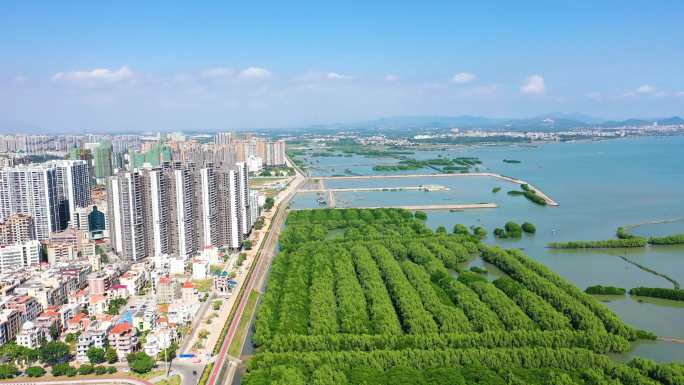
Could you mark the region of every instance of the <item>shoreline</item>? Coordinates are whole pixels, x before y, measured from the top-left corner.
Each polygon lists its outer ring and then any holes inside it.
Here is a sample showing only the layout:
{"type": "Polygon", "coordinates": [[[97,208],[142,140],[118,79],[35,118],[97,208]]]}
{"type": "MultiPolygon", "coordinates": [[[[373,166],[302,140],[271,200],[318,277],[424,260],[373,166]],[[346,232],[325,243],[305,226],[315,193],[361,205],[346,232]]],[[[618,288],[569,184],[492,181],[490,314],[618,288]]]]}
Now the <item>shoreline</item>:
{"type": "Polygon", "coordinates": [[[390,175],[379,175],[357,176],[324,176],[312,178],[312,179],[325,180],[344,180],[367,179],[388,179],[411,178],[434,177],[489,177],[505,181],[519,185],[527,184],[530,188],[534,192],[545,201],[548,206],[556,207],[560,205],[538,188],[524,180],[491,172],[479,172],[477,173],[470,173],[438,174],[412,174],[390,175]]]}
{"type": "MultiPolygon", "coordinates": [[[[358,209],[368,209],[391,208],[399,208],[411,211],[420,210],[440,211],[441,210],[459,210],[482,209],[498,208],[498,205],[494,203],[478,203],[474,204],[456,204],[434,205],[386,205],[380,206],[358,207],[352,207],[358,209]]],[[[350,207],[315,207],[311,208],[290,209],[290,211],[298,211],[315,210],[324,208],[335,209],[350,209],[350,207]]]]}

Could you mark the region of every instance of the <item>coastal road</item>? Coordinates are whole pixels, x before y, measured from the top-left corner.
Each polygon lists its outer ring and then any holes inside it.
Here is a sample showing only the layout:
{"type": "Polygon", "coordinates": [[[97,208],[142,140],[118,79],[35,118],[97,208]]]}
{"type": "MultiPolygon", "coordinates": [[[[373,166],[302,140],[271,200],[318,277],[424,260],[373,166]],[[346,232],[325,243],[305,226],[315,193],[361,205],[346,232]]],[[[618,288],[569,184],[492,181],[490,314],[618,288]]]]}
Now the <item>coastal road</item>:
{"type": "Polygon", "coordinates": [[[275,206],[276,212],[271,221],[268,233],[260,245],[259,254],[254,270],[245,287],[241,298],[219,352],[215,358],[215,362],[208,379],[207,385],[221,385],[231,383],[236,367],[234,360],[227,353],[230,345],[235,335],[239,322],[243,315],[250,293],[254,289],[260,290],[263,286],[272,259],[274,255],[279,235],[287,213],[287,207],[301,185],[308,180],[295,167],[296,173],[295,178],[286,189],[282,198],[277,197],[275,206]],[[221,375],[224,369],[228,375],[221,375]]]}

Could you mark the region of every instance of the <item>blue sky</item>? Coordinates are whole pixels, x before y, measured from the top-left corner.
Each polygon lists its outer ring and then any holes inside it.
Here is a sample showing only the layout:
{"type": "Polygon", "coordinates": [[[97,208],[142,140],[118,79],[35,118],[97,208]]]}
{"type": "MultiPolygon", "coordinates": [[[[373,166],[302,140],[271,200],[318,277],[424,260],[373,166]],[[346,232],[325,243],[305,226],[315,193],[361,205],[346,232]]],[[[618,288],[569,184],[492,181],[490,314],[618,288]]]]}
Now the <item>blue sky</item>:
{"type": "Polygon", "coordinates": [[[2,1],[0,11],[0,129],[95,130],[225,129],[259,127],[288,127],[331,122],[349,122],[395,115],[482,115],[494,117],[521,117],[552,112],[580,112],[608,118],[684,115],[684,1],[488,1],[473,2],[440,1],[250,2],[105,2],[2,1]]]}

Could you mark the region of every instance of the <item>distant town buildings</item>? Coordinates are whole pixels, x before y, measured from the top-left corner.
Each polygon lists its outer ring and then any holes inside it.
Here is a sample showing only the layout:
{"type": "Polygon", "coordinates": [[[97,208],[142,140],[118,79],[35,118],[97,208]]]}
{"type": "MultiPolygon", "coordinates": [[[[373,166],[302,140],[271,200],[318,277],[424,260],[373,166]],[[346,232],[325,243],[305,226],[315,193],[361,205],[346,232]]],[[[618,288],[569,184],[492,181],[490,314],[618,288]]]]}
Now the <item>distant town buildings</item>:
{"type": "MultiPolygon", "coordinates": [[[[0,135],[0,344],[13,342],[34,350],[57,334],[72,333],[78,336],[75,346],[75,360],[88,363],[87,351],[93,347],[113,347],[122,361],[129,353],[141,350],[155,356],[179,339],[178,327],[190,323],[197,315],[205,288],[200,292],[193,282],[213,278],[212,264],[220,262],[218,253],[236,253],[252,230],[264,198],[249,188],[250,173],[259,173],[265,165],[277,166],[284,153],[284,143],[268,141],[248,135],[237,138],[229,133],[221,133],[211,142],[209,136],[191,137],[182,134],[160,135],[82,135],[60,136],[26,135],[0,135]],[[145,344],[138,340],[138,331],[146,333],[145,344]]],[[[234,280],[224,284],[226,294],[233,288],[234,280]]]]}

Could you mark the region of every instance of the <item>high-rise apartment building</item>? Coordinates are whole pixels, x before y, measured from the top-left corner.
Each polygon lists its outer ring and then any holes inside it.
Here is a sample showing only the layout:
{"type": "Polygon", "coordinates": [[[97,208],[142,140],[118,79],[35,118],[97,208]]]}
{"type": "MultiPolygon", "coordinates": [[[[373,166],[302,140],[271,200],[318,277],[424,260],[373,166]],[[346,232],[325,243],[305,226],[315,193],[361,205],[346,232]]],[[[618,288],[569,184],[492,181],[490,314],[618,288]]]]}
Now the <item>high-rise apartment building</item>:
{"type": "Polygon", "coordinates": [[[56,188],[60,214],[60,229],[66,228],[69,223],[75,224],[77,220],[77,208],[84,208],[91,204],[90,175],[89,167],[87,161],[83,160],[58,160],[45,163],[49,167],[54,167],[56,171],[56,188]]]}
{"type": "Polygon", "coordinates": [[[98,184],[104,184],[106,178],[113,174],[112,159],[113,150],[111,142],[101,142],[95,147],[93,154],[95,177],[98,184]]]}
{"type": "Polygon", "coordinates": [[[173,239],[170,229],[172,225],[171,220],[171,214],[173,211],[171,207],[172,198],[171,189],[171,180],[161,167],[152,169],[145,170],[146,176],[146,182],[148,186],[149,197],[147,221],[149,233],[148,242],[151,246],[151,255],[171,254],[173,239]]]}
{"type": "Polygon", "coordinates": [[[227,247],[237,250],[250,231],[255,219],[251,206],[255,200],[250,198],[249,177],[245,164],[239,163],[232,167],[215,167],[211,162],[199,167],[192,163],[175,162],[129,172],[121,172],[109,178],[108,185],[110,207],[108,211],[110,235],[114,249],[125,258],[132,259],[165,254],[175,255],[187,260],[209,247],[227,247]],[[137,257],[133,258],[132,247],[127,245],[135,231],[130,227],[137,222],[126,218],[137,212],[141,212],[143,227],[136,232],[145,236],[139,240],[143,245],[135,248],[137,257]],[[132,175],[139,179],[138,187],[123,201],[121,189],[129,188],[132,175]]]}
{"type": "Polygon", "coordinates": [[[285,142],[281,140],[276,141],[266,142],[265,147],[265,153],[261,154],[262,158],[267,166],[283,166],[286,164],[285,159],[285,142]]]}
{"type": "Polygon", "coordinates": [[[50,232],[61,230],[59,204],[55,168],[45,165],[21,165],[13,167],[6,167],[0,171],[0,221],[5,221],[13,214],[25,214],[33,218],[36,236],[37,240],[44,240],[48,238],[50,232]]]}
{"type": "Polygon", "coordinates": [[[229,132],[217,132],[214,139],[215,144],[226,145],[227,145],[231,144],[232,136],[233,135],[229,132]]]}
{"type": "Polygon", "coordinates": [[[197,175],[193,169],[178,163],[174,165],[172,181],[172,189],[175,206],[175,216],[174,214],[176,228],[174,233],[178,234],[178,247],[177,254],[186,259],[198,253],[200,242],[198,228],[201,224],[199,220],[198,199],[195,189],[195,183],[198,182],[197,175]]]}
{"type": "Polygon", "coordinates": [[[241,208],[239,217],[240,229],[243,235],[248,235],[251,228],[251,212],[249,208],[249,175],[247,165],[243,162],[238,162],[236,165],[238,177],[238,186],[239,203],[241,208]]]}
{"type": "Polygon", "coordinates": [[[217,179],[215,171],[211,165],[207,165],[210,166],[200,169],[200,185],[201,213],[200,213],[202,224],[201,228],[202,232],[201,236],[202,240],[202,244],[206,247],[212,245],[221,245],[221,238],[218,233],[219,225],[219,200],[217,188],[217,179]]]}
{"type": "MultiPolygon", "coordinates": [[[[285,157],[285,140],[271,141],[249,135],[245,135],[242,139],[232,139],[232,146],[235,150],[235,159],[239,162],[244,162],[248,161],[250,157],[256,157],[261,158],[264,166],[269,167],[286,166],[285,157]]],[[[221,140],[218,133],[214,140],[218,143],[221,140]]]]}
{"type": "Polygon", "coordinates": [[[108,207],[111,244],[117,254],[129,260],[136,261],[147,256],[149,251],[147,240],[147,233],[146,218],[147,214],[146,199],[148,195],[145,189],[142,172],[137,171],[121,172],[109,178],[107,183],[108,199],[108,207]]]}
{"type": "Polygon", "coordinates": [[[60,160],[47,162],[42,164],[23,165],[12,167],[6,167],[0,170],[0,221],[6,220],[10,215],[19,213],[32,217],[37,239],[46,240],[50,232],[64,229],[70,221],[75,224],[76,218],[76,209],[80,207],[86,207],[91,201],[88,164],[82,160],[60,160]]]}
{"type": "Polygon", "coordinates": [[[219,217],[217,233],[221,243],[233,249],[239,248],[244,239],[244,235],[241,229],[239,220],[241,208],[239,189],[239,173],[235,170],[229,170],[217,174],[217,196],[221,197],[218,203],[218,207],[219,217]]]}

